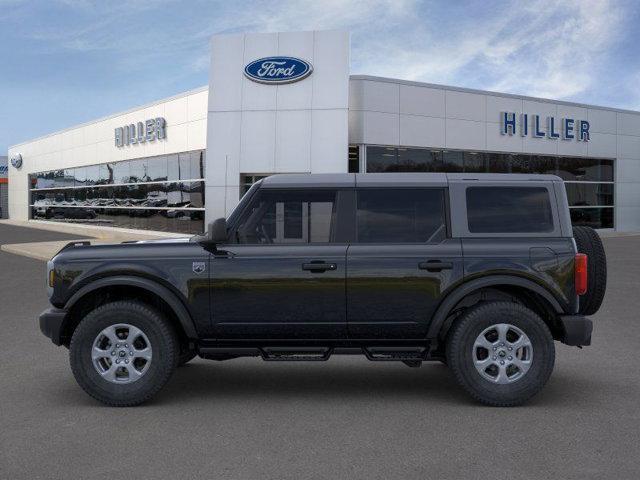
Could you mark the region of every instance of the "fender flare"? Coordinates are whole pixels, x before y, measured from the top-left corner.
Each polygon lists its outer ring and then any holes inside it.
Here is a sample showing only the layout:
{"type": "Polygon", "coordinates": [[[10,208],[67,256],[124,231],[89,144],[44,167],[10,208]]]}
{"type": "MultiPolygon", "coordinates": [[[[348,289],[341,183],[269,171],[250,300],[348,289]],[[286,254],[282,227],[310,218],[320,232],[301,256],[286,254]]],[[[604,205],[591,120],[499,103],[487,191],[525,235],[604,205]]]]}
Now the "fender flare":
{"type": "Polygon", "coordinates": [[[433,316],[427,332],[427,338],[432,339],[437,339],[442,328],[450,312],[463,298],[477,290],[493,286],[513,286],[525,288],[543,297],[551,306],[557,314],[561,314],[565,311],[557,298],[548,290],[531,280],[521,277],[506,275],[494,275],[469,281],[459,286],[447,295],[445,299],[441,302],[433,316]]]}
{"type": "Polygon", "coordinates": [[[112,286],[130,286],[144,289],[159,297],[168,304],[175,314],[186,335],[190,339],[197,339],[198,337],[193,321],[189,312],[177,295],[166,287],[152,280],[146,278],[127,275],[117,275],[101,278],[89,283],[81,288],[73,294],[65,304],[65,310],[69,311],[79,300],[92,292],[101,288],[112,286]]]}

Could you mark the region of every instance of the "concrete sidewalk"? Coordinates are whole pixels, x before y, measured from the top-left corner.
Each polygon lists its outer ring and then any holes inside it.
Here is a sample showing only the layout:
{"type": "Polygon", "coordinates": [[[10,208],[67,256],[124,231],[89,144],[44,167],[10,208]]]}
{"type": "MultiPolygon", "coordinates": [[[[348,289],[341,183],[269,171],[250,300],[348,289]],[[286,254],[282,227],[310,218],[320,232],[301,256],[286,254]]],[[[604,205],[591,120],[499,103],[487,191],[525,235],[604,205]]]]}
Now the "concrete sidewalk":
{"type": "MultiPolygon", "coordinates": [[[[30,242],[13,242],[0,245],[1,251],[44,261],[49,260],[70,241],[89,241],[93,244],[118,243],[133,240],[146,240],[187,237],[191,235],[174,233],[123,229],[108,227],[97,227],[88,225],[68,224],[57,222],[0,220],[0,233],[3,226],[27,229],[34,229],[33,239],[42,238],[36,231],[45,231],[71,235],[75,238],[30,242]]],[[[3,239],[0,234],[0,243],[3,239]]]]}
{"type": "Polygon", "coordinates": [[[67,244],[71,242],[91,241],[92,244],[101,243],[113,243],[106,241],[102,241],[90,238],[86,239],[38,242],[7,244],[0,245],[0,249],[1,251],[39,260],[46,261],[50,259],[67,244]]]}

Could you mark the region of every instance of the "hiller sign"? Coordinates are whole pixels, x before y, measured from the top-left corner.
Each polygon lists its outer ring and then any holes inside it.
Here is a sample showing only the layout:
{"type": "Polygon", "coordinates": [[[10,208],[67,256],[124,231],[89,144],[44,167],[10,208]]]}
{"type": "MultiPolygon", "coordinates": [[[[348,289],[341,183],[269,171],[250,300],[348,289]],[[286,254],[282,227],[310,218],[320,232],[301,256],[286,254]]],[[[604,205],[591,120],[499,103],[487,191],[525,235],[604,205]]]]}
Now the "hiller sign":
{"type": "Polygon", "coordinates": [[[545,137],[551,139],[575,140],[588,142],[590,138],[589,130],[590,126],[589,122],[585,120],[576,120],[572,118],[563,118],[559,121],[553,116],[547,116],[545,120],[541,121],[540,115],[530,115],[526,113],[520,114],[517,122],[517,114],[513,112],[501,112],[500,119],[501,135],[515,135],[517,130],[521,136],[525,137],[530,135],[535,138],[541,138],[545,137]]]}
{"type": "Polygon", "coordinates": [[[115,129],[115,147],[122,147],[126,145],[142,144],[146,142],[150,142],[166,138],[166,123],[164,118],[160,117],[133,124],[127,125],[115,129]]]}

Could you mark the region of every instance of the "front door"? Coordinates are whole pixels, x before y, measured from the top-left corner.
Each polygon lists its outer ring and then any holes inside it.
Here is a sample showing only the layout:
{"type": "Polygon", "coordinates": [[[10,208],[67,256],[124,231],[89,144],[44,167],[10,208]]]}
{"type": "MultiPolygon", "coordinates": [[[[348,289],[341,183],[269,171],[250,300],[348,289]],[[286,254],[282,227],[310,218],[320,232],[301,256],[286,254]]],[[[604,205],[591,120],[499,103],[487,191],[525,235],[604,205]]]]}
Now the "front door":
{"type": "Polygon", "coordinates": [[[211,264],[212,277],[211,292],[212,317],[217,338],[294,339],[312,338],[317,339],[345,338],[346,334],[346,303],[345,292],[347,243],[341,243],[336,231],[338,191],[334,189],[300,190],[274,189],[263,188],[256,193],[230,233],[231,243],[218,247],[211,264]]]}
{"type": "Polygon", "coordinates": [[[390,338],[404,339],[425,338],[430,319],[442,297],[444,291],[463,277],[463,260],[460,240],[448,238],[444,188],[404,188],[390,189],[362,188],[357,190],[357,218],[356,241],[349,246],[347,258],[347,304],[349,337],[361,339],[390,338]]]}

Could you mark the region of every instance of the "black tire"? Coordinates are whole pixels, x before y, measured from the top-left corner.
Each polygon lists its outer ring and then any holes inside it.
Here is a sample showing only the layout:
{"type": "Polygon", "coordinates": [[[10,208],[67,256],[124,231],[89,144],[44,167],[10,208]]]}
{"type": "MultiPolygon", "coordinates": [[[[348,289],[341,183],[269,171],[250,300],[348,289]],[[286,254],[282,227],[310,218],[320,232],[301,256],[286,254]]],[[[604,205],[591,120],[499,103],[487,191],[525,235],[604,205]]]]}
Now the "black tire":
{"type": "Polygon", "coordinates": [[[70,346],[70,364],[76,380],[86,393],[103,403],[112,406],[132,406],[140,404],[150,399],[166,384],[175,368],[178,354],[178,342],[173,328],[161,314],[146,304],[134,301],[119,301],[103,305],[90,312],[80,323],[73,334],[70,346]],[[125,323],[141,329],[150,341],[153,355],[147,370],[138,380],[129,383],[117,384],[106,380],[100,375],[94,366],[91,354],[94,341],[101,332],[110,326],[125,323]]]}
{"type": "Polygon", "coordinates": [[[577,248],[579,253],[583,253],[587,255],[587,291],[584,295],[580,296],[579,305],[579,312],[583,315],[593,315],[598,311],[603,301],[606,289],[607,277],[607,268],[605,251],[600,237],[596,231],[589,227],[581,226],[577,226],[573,228],[573,233],[577,248]]]}
{"type": "Polygon", "coordinates": [[[473,307],[459,318],[452,327],[447,339],[447,364],[459,384],[476,400],[486,405],[505,407],[523,404],[542,389],[552,373],[555,360],[555,348],[553,339],[548,327],[538,315],[520,304],[509,302],[490,302],[473,307]],[[479,373],[474,364],[474,343],[483,331],[493,325],[502,323],[513,325],[526,334],[530,341],[533,349],[531,364],[528,371],[521,377],[511,383],[499,384],[485,378],[479,373]]]}

